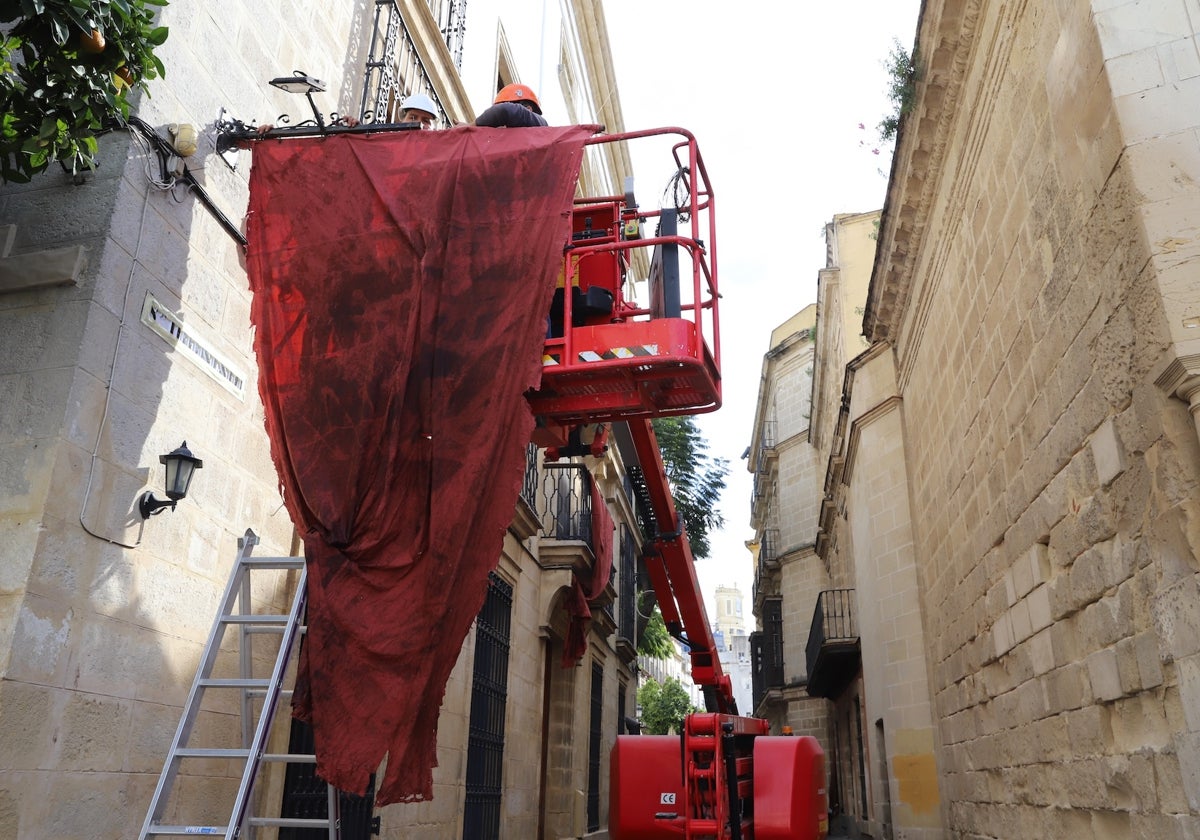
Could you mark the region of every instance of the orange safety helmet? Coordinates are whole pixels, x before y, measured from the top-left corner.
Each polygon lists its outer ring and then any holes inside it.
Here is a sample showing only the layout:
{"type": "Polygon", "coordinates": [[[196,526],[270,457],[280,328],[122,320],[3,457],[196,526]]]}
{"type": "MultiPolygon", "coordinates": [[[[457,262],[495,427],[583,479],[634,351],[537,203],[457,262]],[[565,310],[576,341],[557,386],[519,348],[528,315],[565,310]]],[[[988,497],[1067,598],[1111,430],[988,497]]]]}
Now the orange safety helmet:
{"type": "Polygon", "coordinates": [[[542,113],[537,96],[532,89],[525,85],[513,83],[504,86],[497,94],[494,100],[494,104],[499,104],[505,102],[525,102],[530,104],[534,112],[541,115],[542,113]]]}

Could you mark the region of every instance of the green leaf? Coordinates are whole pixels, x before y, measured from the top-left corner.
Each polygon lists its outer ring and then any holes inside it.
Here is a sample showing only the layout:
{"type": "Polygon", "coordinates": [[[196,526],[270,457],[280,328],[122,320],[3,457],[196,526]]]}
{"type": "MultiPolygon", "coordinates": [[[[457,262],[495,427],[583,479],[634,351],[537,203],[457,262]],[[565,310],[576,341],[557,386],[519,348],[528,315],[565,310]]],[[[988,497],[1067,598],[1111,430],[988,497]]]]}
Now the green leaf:
{"type": "Polygon", "coordinates": [[[165,75],[165,65],[153,52],[167,40],[169,28],[154,26],[156,8],[166,5],[165,0],[0,0],[0,21],[19,21],[0,34],[0,171],[0,181],[22,181],[55,160],[70,161],[73,166],[91,165],[98,150],[96,135],[128,120],[131,107],[127,90],[117,90],[112,73],[123,63],[138,76],[135,87],[149,95],[148,80],[165,75]],[[100,54],[83,53],[78,35],[96,29],[106,34],[107,48],[100,54]]]}
{"type": "Polygon", "coordinates": [[[11,167],[6,160],[2,170],[0,174],[5,182],[14,183],[28,183],[33,179],[18,169],[11,167]]]}
{"type": "Polygon", "coordinates": [[[50,15],[48,22],[51,28],[51,33],[55,43],[61,47],[66,44],[69,37],[70,31],[68,25],[56,15],[50,15]]]}

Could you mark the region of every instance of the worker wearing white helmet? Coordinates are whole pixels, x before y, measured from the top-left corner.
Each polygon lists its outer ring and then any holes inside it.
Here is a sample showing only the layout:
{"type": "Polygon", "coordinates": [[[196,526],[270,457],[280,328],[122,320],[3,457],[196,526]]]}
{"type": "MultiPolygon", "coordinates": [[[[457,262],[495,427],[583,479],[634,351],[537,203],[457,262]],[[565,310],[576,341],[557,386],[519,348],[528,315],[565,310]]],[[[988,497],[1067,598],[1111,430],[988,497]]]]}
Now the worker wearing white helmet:
{"type": "Polygon", "coordinates": [[[431,98],[423,93],[416,93],[407,97],[401,104],[401,123],[419,123],[422,129],[430,129],[437,118],[438,108],[431,98]]]}

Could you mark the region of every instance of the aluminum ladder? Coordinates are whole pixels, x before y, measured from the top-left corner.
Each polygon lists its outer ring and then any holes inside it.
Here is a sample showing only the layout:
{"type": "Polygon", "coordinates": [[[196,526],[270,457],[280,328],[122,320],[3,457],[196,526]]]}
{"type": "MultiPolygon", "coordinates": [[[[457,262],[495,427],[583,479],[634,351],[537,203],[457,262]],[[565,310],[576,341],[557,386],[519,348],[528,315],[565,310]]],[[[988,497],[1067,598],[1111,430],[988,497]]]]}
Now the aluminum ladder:
{"type": "Polygon", "coordinates": [[[281,700],[293,694],[282,687],[297,640],[305,630],[302,623],[306,599],[306,571],[303,557],[251,557],[252,550],[259,541],[252,529],[238,540],[239,551],[146,816],[138,839],[174,836],[222,836],[228,840],[253,840],[256,827],[326,828],[330,840],[338,840],[338,790],[328,786],[328,819],[315,819],[253,816],[250,812],[255,783],[262,762],[315,764],[314,755],[272,754],[265,752],[274,717],[281,700]],[[244,762],[240,783],[225,825],[166,824],[161,823],[183,763],[190,759],[230,759],[244,762]],[[241,720],[241,747],[237,749],[193,746],[190,742],[206,691],[240,693],[241,720]],[[263,570],[291,570],[300,572],[290,610],[287,614],[253,614],[250,589],[252,572],[263,570]],[[254,677],[250,638],[257,635],[278,635],[279,645],[270,679],[254,677]],[[212,677],[226,629],[238,627],[239,676],[231,679],[212,677]],[[261,710],[255,714],[255,700],[262,700],[261,710]]]}

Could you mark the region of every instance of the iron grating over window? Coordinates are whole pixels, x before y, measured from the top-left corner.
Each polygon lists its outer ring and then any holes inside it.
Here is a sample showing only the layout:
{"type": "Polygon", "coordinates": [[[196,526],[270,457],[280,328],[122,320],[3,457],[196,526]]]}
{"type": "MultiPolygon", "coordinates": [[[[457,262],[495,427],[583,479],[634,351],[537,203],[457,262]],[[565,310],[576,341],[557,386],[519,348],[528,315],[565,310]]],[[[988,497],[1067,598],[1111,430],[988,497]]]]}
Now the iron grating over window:
{"type": "Polygon", "coordinates": [[[604,678],[602,665],[593,662],[592,671],[590,710],[587,796],[587,831],[597,831],[600,827],[600,777],[603,701],[603,684],[604,678]]]}
{"type": "Polygon", "coordinates": [[[512,586],[492,573],[484,606],[477,617],[475,652],[469,729],[463,833],[464,840],[499,840],[500,831],[507,680],[511,630],[512,586]]]}
{"type": "Polygon", "coordinates": [[[525,469],[521,493],[521,497],[533,511],[537,511],[537,497],[539,473],[538,466],[538,447],[530,442],[527,446],[525,469]]]}
{"type": "Polygon", "coordinates": [[[626,717],[627,703],[626,698],[627,688],[626,684],[622,682],[618,688],[617,730],[617,735],[624,734],[626,723],[626,717]]]}
{"type": "Polygon", "coordinates": [[[752,670],[752,686],[753,704],[756,709],[768,691],[783,686],[783,676],[782,599],[777,598],[764,599],[762,611],[763,630],[750,633],[750,639],[752,670]]]}
{"type": "Polygon", "coordinates": [[[438,109],[438,123],[448,126],[449,120],[442,102],[423,63],[405,22],[397,0],[376,0],[359,117],[362,123],[387,123],[400,121],[399,105],[410,93],[424,93],[432,98],[438,109]]]}
{"type": "Polygon", "coordinates": [[[450,53],[455,67],[461,70],[463,53],[463,43],[466,26],[466,10],[467,0],[430,0],[429,5],[437,21],[439,29],[450,53]]]}
{"type": "Polygon", "coordinates": [[[565,463],[544,464],[542,479],[542,497],[545,505],[541,508],[541,524],[545,537],[560,540],[577,540],[591,544],[591,477],[586,467],[581,464],[565,463]]]}
{"type": "MultiPolygon", "coordinates": [[[[328,819],[329,803],[329,789],[327,783],[316,774],[315,764],[287,763],[280,812],[280,817],[322,820],[328,819]]],[[[338,791],[339,837],[343,840],[366,840],[380,831],[379,818],[373,816],[375,777],[373,773],[369,780],[367,792],[361,797],[338,791]]],[[[308,723],[292,718],[288,753],[298,755],[312,755],[315,751],[313,729],[308,723]]],[[[328,828],[306,828],[284,827],[279,829],[278,840],[327,840],[329,833],[328,828]]]]}
{"type": "Polygon", "coordinates": [[[636,578],[637,574],[636,561],[636,542],[631,529],[622,522],[621,529],[619,572],[617,576],[619,609],[618,624],[618,635],[636,646],[636,578]]]}

